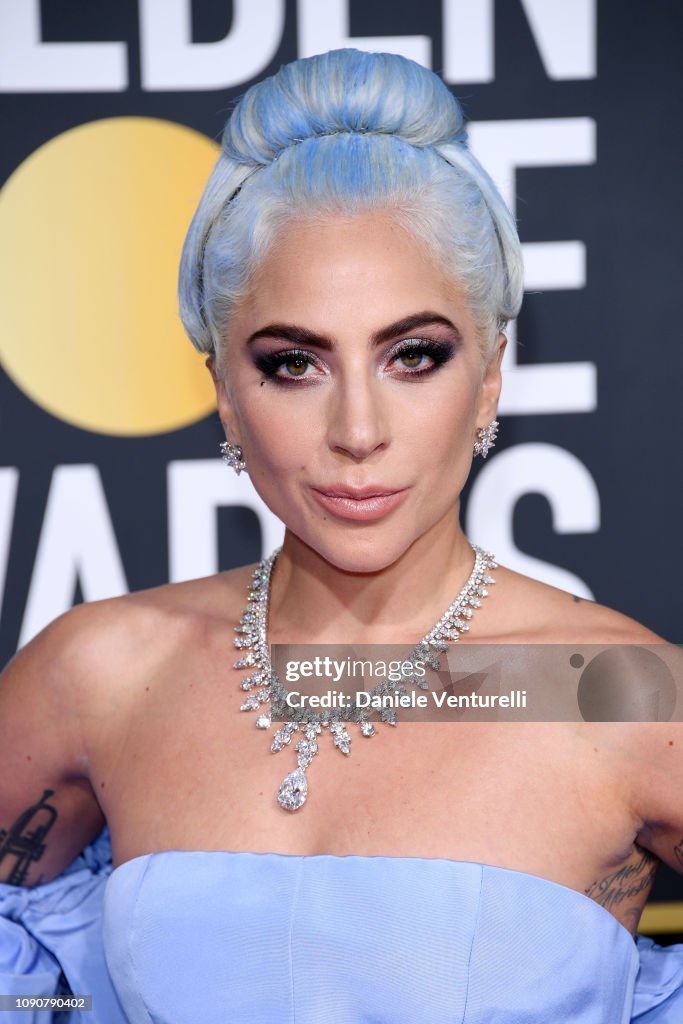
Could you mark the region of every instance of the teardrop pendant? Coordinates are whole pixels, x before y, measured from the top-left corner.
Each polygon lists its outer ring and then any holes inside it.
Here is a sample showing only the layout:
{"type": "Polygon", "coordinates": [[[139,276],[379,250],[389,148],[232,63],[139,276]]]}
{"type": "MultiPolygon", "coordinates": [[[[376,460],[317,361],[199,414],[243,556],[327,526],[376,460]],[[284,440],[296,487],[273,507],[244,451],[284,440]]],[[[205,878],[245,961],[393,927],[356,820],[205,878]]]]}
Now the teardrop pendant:
{"type": "MultiPolygon", "coordinates": [[[[240,689],[249,693],[239,710],[260,712],[254,724],[262,730],[271,728],[276,704],[280,708],[289,693],[274,674],[270,660],[267,630],[270,584],[273,567],[281,549],[279,547],[254,570],[247,606],[236,630],[238,635],[232,642],[244,652],[234,663],[235,669],[248,668],[255,670],[240,682],[240,689]],[[267,703],[272,705],[271,710],[262,708],[267,703]]],[[[488,593],[485,586],[496,582],[488,571],[497,567],[492,554],[471,544],[476,557],[472,572],[457,597],[428,634],[420,641],[406,659],[413,662],[421,659],[436,671],[440,669],[440,658],[435,656],[448,650],[449,645],[470,629],[469,621],[488,593]]],[[[328,729],[335,745],[344,755],[349,756],[351,738],[346,728],[349,718],[338,722],[315,716],[278,725],[270,750],[277,753],[290,745],[297,732],[303,732],[305,737],[294,744],[297,753],[298,767],[286,776],[279,788],[277,798],[279,806],[290,812],[300,809],[308,798],[308,782],[304,772],[318,751],[317,739],[323,728],[328,729]]],[[[376,729],[362,714],[353,721],[359,722],[362,735],[368,737],[376,734],[376,729]]],[[[392,709],[382,709],[379,720],[393,726],[397,725],[397,716],[392,709]]],[[[428,688],[427,683],[414,676],[405,679],[424,689],[428,688]]],[[[373,690],[373,694],[386,684],[386,680],[373,690]]]]}
{"type": "Polygon", "coordinates": [[[278,794],[278,802],[283,809],[290,811],[294,811],[298,809],[305,803],[308,792],[308,784],[304,771],[300,768],[298,768],[287,775],[280,786],[278,794]]]}

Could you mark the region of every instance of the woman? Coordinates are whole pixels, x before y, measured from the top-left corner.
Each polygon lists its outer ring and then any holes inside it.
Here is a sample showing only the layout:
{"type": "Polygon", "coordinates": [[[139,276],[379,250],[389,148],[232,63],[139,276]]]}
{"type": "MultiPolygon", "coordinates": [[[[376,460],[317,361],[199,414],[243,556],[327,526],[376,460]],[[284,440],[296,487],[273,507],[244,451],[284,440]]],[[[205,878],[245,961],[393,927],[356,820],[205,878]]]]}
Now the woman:
{"type": "MultiPolygon", "coordinates": [[[[399,56],[342,50],[294,62],[247,92],[227,122],[222,150],[188,234],[180,272],[181,315],[192,342],[206,354],[226,435],[223,456],[238,473],[246,469],[265,502],[287,525],[281,553],[254,566],[79,607],[54,622],[15,658],[0,690],[3,716],[14,723],[3,752],[0,811],[8,836],[23,814],[40,815],[22,877],[3,877],[7,898],[29,887],[34,934],[46,919],[44,892],[62,893],[64,867],[108,824],[115,869],[110,875],[102,845],[86,865],[43,948],[60,957],[53,929],[84,918],[102,1019],[141,1021],[497,1021],[577,1021],[682,1020],[683,946],[662,950],[634,934],[659,858],[681,871],[674,847],[683,835],[683,764],[680,726],[555,723],[402,723],[399,729],[347,726],[333,716],[298,730],[274,721],[268,644],[410,644],[423,653],[444,651],[434,629],[449,608],[449,637],[463,643],[657,643],[660,637],[623,615],[509,571],[470,545],[459,524],[459,499],[475,453],[485,454],[495,439],[505,324],[517,315],[522,297],[521,256],[513,221],[491,181],[467,148],[460,106],[436,75],[399,56]],[[98,955],[96,915],[77,906],[87,884],[104,896],[104,950],[115,994],[98,955]]],[[[72,955],[60,961],[73,988],[89,975],[72,955]]]]}

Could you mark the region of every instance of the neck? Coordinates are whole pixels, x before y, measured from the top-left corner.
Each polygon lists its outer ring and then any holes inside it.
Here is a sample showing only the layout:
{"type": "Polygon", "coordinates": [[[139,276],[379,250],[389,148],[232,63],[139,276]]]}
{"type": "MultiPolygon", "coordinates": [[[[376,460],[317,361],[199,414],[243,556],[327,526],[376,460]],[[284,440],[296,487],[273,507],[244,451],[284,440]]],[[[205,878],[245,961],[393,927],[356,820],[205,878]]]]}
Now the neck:
{"type": "Polygon", "coordinates": [[[471,573],[474,563],[474,553],[460,526],[456,510],[411,545],[398,560],[383,569],[367,573],[351,572],[336,567],[288,531],[272,575],[268,634],[270,643],[415,643],[428,632],[457,595],[471,573]]]}

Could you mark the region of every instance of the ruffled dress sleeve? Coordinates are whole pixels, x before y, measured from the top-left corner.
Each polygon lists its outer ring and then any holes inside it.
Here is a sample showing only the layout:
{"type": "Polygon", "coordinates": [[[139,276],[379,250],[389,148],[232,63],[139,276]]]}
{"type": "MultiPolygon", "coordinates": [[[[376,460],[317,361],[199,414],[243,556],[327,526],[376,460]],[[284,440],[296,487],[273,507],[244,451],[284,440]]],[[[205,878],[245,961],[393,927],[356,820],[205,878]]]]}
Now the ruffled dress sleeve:
{"type": "Polygon", "coordinates": [[[97,838],[53,881],[30,888],[0,882],[0,995],[92,995],[92,1011],[71,1011],[52,1015],[54,1011],[24,1010],[1,1012],[0,1021],[4,1024],[128,1024],[111,981],[104,954],[102,927],[104,887],[113,867],[109,832],[106,826],[97,838]]]}
{"type": "Polygon", "coordinates": [[[632,1024],[683,1024],[683,944],[675,944],[663,947],[655,943],[653,939],[643,936],[637,936],[636,942],[640,963],[635,982],[633,1007],[631,1020],[632,1024]]]}

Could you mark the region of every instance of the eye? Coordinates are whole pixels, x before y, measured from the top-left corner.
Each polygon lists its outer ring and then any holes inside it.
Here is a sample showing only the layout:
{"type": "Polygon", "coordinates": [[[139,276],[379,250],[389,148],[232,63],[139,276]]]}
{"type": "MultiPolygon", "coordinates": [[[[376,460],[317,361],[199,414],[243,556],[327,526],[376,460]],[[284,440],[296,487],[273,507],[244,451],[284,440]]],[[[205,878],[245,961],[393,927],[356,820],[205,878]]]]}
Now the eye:
{"type": "Polygon", "coordinates": [[[297,380],[310,380],[322,372],[322,368],[313,354],[305,350],[292,349],[275,352],[267,352],[258,354],[254,361],[259,370],[268,378],[277,383],[290,384],[297,380]]]}
{"type": "Polygon", "coordinates": [[[394,368],[398,377],[402,376],[408,378],[419,378],[435,372],[454,355],[455,346],[451,342],[427,338],[423,339],[406,339],[398,344],[389,354],[388,365],[394,368]]]}
{"type": "Polygon", "coordinates": [[[405,367],[412,369],[416,369],[421,367],[423,360],[427,360],[427,353],[419,349],[416,348],[412,349],[406,349],[400,353],[398,357],[405,367]]]}
{"type": "Polygon", "coordinates": [[[307,366],[311,365],[308,360],[301,355],[291,355],[281,364],[291,376],[301,376],[305,375],[307,366]]]}

